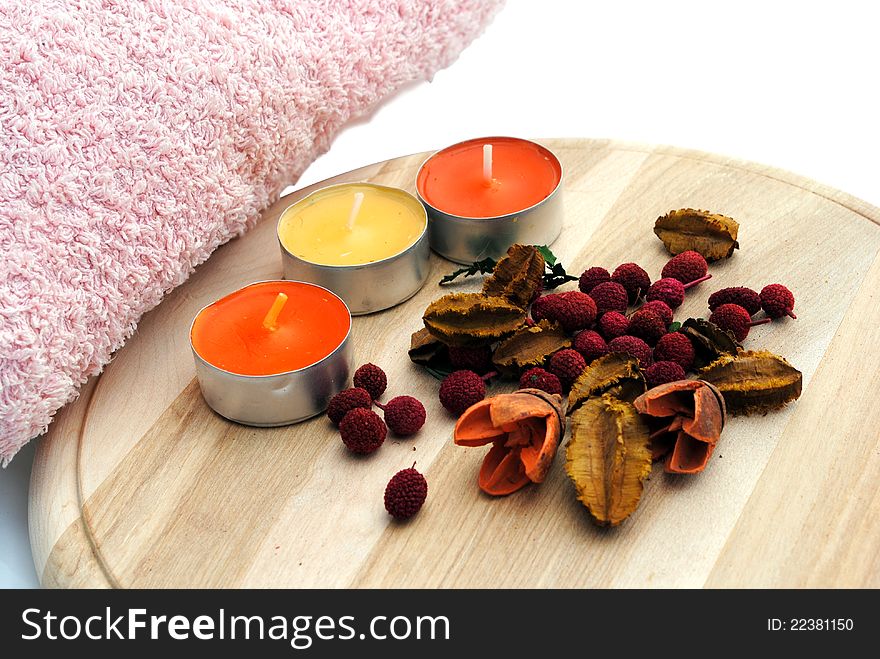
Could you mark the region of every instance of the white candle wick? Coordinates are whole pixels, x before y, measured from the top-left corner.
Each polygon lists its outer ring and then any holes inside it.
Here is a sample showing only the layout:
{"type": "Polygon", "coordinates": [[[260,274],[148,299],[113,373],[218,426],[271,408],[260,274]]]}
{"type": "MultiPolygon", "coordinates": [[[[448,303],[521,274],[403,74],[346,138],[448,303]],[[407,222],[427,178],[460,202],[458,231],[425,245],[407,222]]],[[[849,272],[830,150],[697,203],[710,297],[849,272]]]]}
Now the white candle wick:
{"type": "Polygon", "coordinates": [[[350,211],[346,226],[349,231],[352,231],[357,217],[364,199],[364,192],[356,192],[354,195],[354,201],[350,211]]]}
{"type": "Polygon", "coordinates": [[[493,165],[492,161],[493,155],[493,148],[492,144],[483,144],[483,175],[484,183],[487,187],[491,185],[493,178],[493,165]]]}

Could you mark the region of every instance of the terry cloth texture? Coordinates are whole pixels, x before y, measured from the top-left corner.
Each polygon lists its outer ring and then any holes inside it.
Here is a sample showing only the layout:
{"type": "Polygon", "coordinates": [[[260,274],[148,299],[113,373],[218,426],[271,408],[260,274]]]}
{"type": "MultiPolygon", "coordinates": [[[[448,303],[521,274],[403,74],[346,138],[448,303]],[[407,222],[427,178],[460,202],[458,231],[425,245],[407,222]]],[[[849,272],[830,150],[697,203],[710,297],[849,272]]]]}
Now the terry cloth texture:
{"type": "Polygon", "coordinates": [[[56,410],[76,397],[79,386],[99,371],[132,333],[140,317],[180,283],[221,244],[245,231],[330,143],[336,131],[351,118],[368,112],[383,98],[408,82],[427,78],[450,62],[480,33],[502,3],[498,0],[122,0],[30,0],[0,2],[0,460],[4,465],[31,438],[45,431],[56,410]]]}

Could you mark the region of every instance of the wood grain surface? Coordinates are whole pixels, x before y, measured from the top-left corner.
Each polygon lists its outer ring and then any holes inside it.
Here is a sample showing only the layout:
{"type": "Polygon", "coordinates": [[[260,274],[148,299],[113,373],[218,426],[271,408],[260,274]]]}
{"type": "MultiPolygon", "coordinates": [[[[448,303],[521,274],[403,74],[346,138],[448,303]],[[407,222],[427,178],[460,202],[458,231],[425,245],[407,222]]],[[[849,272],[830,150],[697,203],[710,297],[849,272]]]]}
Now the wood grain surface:
{"type": "MultiPolygon", "coordinates": [[[[324,416],[281,429],[258,429],[235,425],[215,415],[201,400],[188,343],[188,325],[201,306],[252,281],[280,277],[281,265],[274,227],[281,211],[310,188],[280,199],[251,233],[226,245],[142,320],[137,333],[104,371],[85,386],[79,399],[61,411],[37,450],[30,495],[31,538],[37,570],[46,586],[75,587],[615,587],[880,586],[880,350],[880,210],[845,194],[785,172],[701,153],[596,140],[548,139],[565,166],[565,229],[552,248],[571,272],[637,260],[656,278],[668,255],[651,231],[655,217],[677,207],[706,208],[739,219],[741,251],[710,269],[715,278],[691,291],[676,318],[706,314],[705,297],[722,286],[786,283],[796,292],[798,317],[754,328],[745,345],[784,354],[805,375],[802,399],[767,416],[732,419],[706,472],[697,476],[672,476],[655,467],[637,512],[618,529],[594,528],[564,472],[562,450],[547,481],[505,498],[491,499],[477,490],[476,475],[484,450],[455,447],[450,440],[453,420],[437,402],[438,382],[408,362],[405,350],[427,304],[444,292],[435,282],[456,266],[433,255],[429,283],[413,298],[392,310],[354,319],[355,362],[374,361],[387,370],[390,383],[386,397],[408,393],[425,401],[429,422],[413,440],[388,439],[380,451],[364,459],[350,455],[324,416]],[[415,461],[429,481],[429,497],[421,513],[408,523],[393,523],[384,510],[381,497],[389,477],[415,461]]],[[[332,182],[365,180],[412,189],[421,154],[385,162],[337,177],[332,182]]],[[[478,281],[454,289],[476,290],[478,281]]]]}

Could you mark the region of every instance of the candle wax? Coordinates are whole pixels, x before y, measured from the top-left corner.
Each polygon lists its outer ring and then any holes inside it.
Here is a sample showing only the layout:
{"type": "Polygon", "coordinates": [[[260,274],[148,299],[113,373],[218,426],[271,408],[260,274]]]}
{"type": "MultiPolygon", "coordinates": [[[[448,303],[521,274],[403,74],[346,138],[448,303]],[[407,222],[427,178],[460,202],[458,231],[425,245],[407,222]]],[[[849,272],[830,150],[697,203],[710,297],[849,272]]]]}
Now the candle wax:
{"type": "Polygon", "coordinates": [[[430,205],[447,214],[470,218],[487,218],[508,215],[527,209],[542,201],[556,189],[562,177],[561,166],[553,154],[543,147],[527,140],[494,137],[470,140],[444,149],[428,160],[420,171],[417,184],[420,195],[430,205]],[[483,146],[487,144],[492,144],[492,182],[487,187],[483,173],[483,146]]]}
{"type": "Polygon", "coordinates": [[[359,265],[382,260],[399,254],[415,243],[425,230],[426,220],[423,209],[417,200],[400,190],[364,184],[352,184],[331,187],[313,194],[285,211],[278,224],[278,236],[286,250],[302,260],[317,264],[334,266],[359,265]],[[363,199],[349,230],[348,223],[357,192],[363,193],[363,199]]]}
{"type": "Polygon", "coordinates": [[[330,355],[342,342],[349,332],[351,320],[345,305],[335,296],[324,289],[307,283],[283,281],[253,284],[222,298],[201,311],[193,323],[191,334],[193,348],[202,359],[220,369],[242,375],[271,375],[300,369],[311,365],[330,355]],[[274,330],[263,327],[263,320],[279,293],[289,296],[277,319],[274,330]]]}

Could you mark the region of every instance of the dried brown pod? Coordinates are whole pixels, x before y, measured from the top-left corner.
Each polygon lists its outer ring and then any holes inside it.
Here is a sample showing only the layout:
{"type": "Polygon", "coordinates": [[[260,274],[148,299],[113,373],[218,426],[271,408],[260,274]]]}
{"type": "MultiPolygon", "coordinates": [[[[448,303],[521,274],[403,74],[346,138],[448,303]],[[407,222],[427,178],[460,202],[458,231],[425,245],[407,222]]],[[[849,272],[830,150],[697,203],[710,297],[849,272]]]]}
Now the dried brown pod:
{"type": "Polygon", "coordinates": [[[453,437],[456,445],[470,447],[481,446],[492,443],[492,447],[485,457],[478,476],[479,487],[488,494],[498,496],[510,494],[533,482],[538,483],[545,479],[564,433],[565,421],[562,396],[528,388],[509,394],[500,394],[474,404],[463,413],[456,424],[453,437]]]}
{"type": "Polygon", "coordinates": [[[750,351],[732,355],[723,355],[698,373],[700,378],[715,385],[723,396],[729,412],[735,415],[743,414],[764,413],[779,408],[800,396],[802,389],[802,374],[783,358],[768,351],[750,351]]]}
{"type": "Polygon", "coordinates": [[[500,373],[510,376],[516,376],[526,368],[543,365],[549,356],[561,349],[570,347],[571,341],[559,325],[544,319],[534,325],[521,327],[511,336],[500,343],[496,348],[492,356],[493,362],[500,373]]]}
{"type": "Polygon", "coordinates": [[[630,402],[646,390],[645,379],[640,369],[638,359],[625,353],[613,352],[598,358],[589,364],[573,384],[569,394],[568,413],[571,414],[589,399],[608,393],[622,400],[630,402]]]}
{"type": "Polygon", "coordinates": [[[523,325],[526,318],[526,311],[503,298],[487,296],[481,293],[455,293],[441,297],[430,304],[426,309],[423,319],[426,329],[436,338],[450,346],[474,346],[490,344],[510,335],[523,325]]]}
{"type": "Polygon", "coordinates": [[[514,244],[507,250],[507,255],[499,260],[495,267],[491,276],[484,281],[482,290],[483,294],[492,297],[501,297],[521,308],[526,309],[537,294],[541,290],[545,268],[545,259],[536,247],[530,245],[514,244]]]}
{"type": "Polygon", "coordinates": [[[433,368],[447,368],[451,366],[448,356],[448,351],[447,346],[436,338],[426,328],[422,328],[412,334],[410,347],[408,353],[410,360],[417,364],[433,368]]]}
{"type": "Polygon", "coordinates": [[[652,457],[656,460],[666,456],[665,468],[666,472],[694,474],[703,471],[722,432],[726,419],[726,409],[722,394],[712,384],[699,380],[680,380],[654,387],[637,398],[634,402],[635,409],[642,415],[662,419],[653,429],[651,436],[652,457]]]}
{"type": "Polygon", "coordinates": [[[702,210],[688,209],[673,210],[655,221],[654,232],[663,242],[669,252],[675,255],[690,250],[698,252],[708,261],[714,261],[730,257],[735,249],[739,247],[737,240],[739,224],[732,218],[702,210]]]}
{"type": "Polygon", "coordinates": [[[724,330],[707,320],[696,318],[688,318],[679,331],[690,339],[695,351],[694,365],[698,368],[708,365],[724,354],[734,355],[741,351],[743,345],[737,341],[735,336],[730,330],[724,330]]]}
{"type": "Polygon", "coordinates": [[[566,451],[566,471],[574,484],[580,501],[587,507],[594,522],[603,526],[616,526],[632,514],[638,506],[643,489],[643,482],[650,472],[652,462],[648,427],[632,404],[606,394],[598,398],[587,399],[572,415],[571,438],[566,451]]]}

